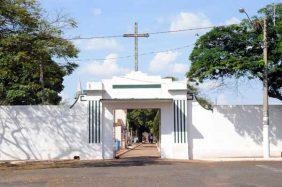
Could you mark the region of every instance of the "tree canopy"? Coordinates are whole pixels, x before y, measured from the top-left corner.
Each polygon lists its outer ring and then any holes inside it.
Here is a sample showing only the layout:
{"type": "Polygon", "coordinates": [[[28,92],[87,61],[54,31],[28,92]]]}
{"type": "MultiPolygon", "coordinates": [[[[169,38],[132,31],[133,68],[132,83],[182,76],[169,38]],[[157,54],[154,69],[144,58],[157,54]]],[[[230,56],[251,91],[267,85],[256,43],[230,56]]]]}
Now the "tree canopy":
{"type": "Polygon", "coordinates": [[[2,0],[0,4],[0,104],[10,104],[14,105],[33,104],[58,104],[62,98],[58,95],[63,89],[63,80],[64,76],[71,74],[78,65],[67,60],[76,57],[78,52],[72,43],[62,37],[63,32],[61,28],[77,26],[73,20],[58,14],[54,20],[50,20],[44,16],[44,12],[40,7],[36,0],[2,0]]]}
{"type": "Polygon", "coordinates": [[[275,14],[274,11],[274,6],[271,4],[258,11],[258,15],[252,18],[252,24],[250,24],[248,20],[243,20],[241,23],[223,27],[216,27],[202,36],[196,41],[195,46],[189,58],[192,61],[190,69],[187,73],[189,80],[201,83],[206,80],[215,80],[229,78],[234,78],[246,77],[250,79],[257,78],[261,80],[263,79],[264,62],[263,61],[263,34],[261,25],[263,25],[262,18],[266,16],[268,21],[268,31],[267,35],[268,39],[268,61],[269,65],[268,69],[269,89],[269,96],[277,99],[282,100],[282,3],[275,5],[275,14]]]}
{"type": "Polygon", "coordinates": [[[159,136],[160,115],[160,110],[158,109],[130,109],[132,110],[128,110],[127,117],[128,122],[129,124],[129,128],[130,128],[134,131],[137,129],[139,129],[139,136],[141,136],[142,132],[147,132],[151,133],[156,137],[158,138],[159,136]]]}

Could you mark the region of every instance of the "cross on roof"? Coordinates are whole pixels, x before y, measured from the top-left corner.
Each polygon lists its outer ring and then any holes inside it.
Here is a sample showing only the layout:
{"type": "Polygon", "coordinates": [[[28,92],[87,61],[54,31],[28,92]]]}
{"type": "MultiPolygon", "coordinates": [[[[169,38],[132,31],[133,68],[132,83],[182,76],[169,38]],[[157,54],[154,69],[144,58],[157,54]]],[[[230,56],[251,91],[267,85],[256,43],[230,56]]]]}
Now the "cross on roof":
{"type": "Polygon", "coordinates": [[[144,33],[140,34],[138,32],[138,24],[136,21],[135,24],[134,34],[123,34],[123,37],[134,37],[135,39],[135,71],[138,71],[138,38],[141,37],[147,37],[145,38],[149,37],[149,34],[148,33],[144,33]]]}

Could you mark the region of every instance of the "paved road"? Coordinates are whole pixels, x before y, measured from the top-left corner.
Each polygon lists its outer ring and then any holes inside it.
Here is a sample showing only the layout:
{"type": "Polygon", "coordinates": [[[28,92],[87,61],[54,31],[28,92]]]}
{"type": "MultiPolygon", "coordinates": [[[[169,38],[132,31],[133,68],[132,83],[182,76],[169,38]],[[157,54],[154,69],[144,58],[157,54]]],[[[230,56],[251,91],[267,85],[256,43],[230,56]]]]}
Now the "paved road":
{"type": "Polygon", "coordinates": [[[282,162],[212,162],[185,162],[165,161],[158,159],[151,158],[147,159],[133,159],[128,158],[114,161],[110,161],[99,163],[91,162],[73,166],[68,166],[64,168],[34,169],[34,170],[10,168],[0,171],[0,186],[67,186],[77,186],[81,187],[86,186],[161,186],[282,186],[282,162]]]}
{"type": "Polygon", "coordinates": [[[0,187],[19,186],[64,186],[68,187],[77,186],[81,187],[88,186],[132,186],[136,187],[141,186],[229,186],[282,186],[282,162],[277,161],[259,162],[250,161],[248,162],[210,162],[188,161],[172,161],[159,159],[159,154],[154,144],[144,144],[120,157],[122,159],[107,161],[66,161],[56,162],[51,164],[47,162],[32,163],[20,166],[0,165],[0,187]]]}
{"type": "Polygon", "coordinates": [[[160,154],[157,148],[156,144],[140,144],[142,145],[138,146],[132,150],[120,156],[121,159],[136,158],[159,158],[160,156],[160,154]]]}

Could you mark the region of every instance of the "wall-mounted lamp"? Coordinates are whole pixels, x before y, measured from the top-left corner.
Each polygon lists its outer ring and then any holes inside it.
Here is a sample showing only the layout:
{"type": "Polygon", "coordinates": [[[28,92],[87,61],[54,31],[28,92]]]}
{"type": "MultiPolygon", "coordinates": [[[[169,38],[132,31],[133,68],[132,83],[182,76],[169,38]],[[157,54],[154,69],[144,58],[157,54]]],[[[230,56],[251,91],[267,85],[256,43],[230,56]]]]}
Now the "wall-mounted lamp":
{"type": "Polygon", "coordinates": [[[187,100],[193,100],[194,98],[194,93],[191,92],[187,92],[187,100]]]}

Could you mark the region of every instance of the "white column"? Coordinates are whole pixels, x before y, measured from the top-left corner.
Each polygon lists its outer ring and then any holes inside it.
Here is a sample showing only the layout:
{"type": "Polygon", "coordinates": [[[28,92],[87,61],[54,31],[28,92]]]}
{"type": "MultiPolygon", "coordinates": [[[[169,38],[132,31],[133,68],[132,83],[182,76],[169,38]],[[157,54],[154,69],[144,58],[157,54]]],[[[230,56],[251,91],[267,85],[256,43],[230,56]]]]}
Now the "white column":
{"type": "Polygon", "coordinates": [[[102,138],[102,153],[103,159],[113,159],[114,157],[114,150],[113,131],[113,126],[114,120],[113,109],[104,105],[103,104],[102,111],[102,138]]]}
{"type": "Polygon", "coordinates": [[[263,128],[263,155],[265,159],[268,159],[270,155],[270,149],[269,134],[269,127],[268,123],[266,126],[264,123],[263,128]]]}
{"type": "Polygon", "coordinates": [[[161,120],[159,136],[160,136],[160,148],[161,158],[173,158],[172,148],[173,140],[174,142],[173,131],[173,111],[172,104],[170,103],[165,103],[167,104],[162,104],[160,108],[161,110],[161,120]]]}

